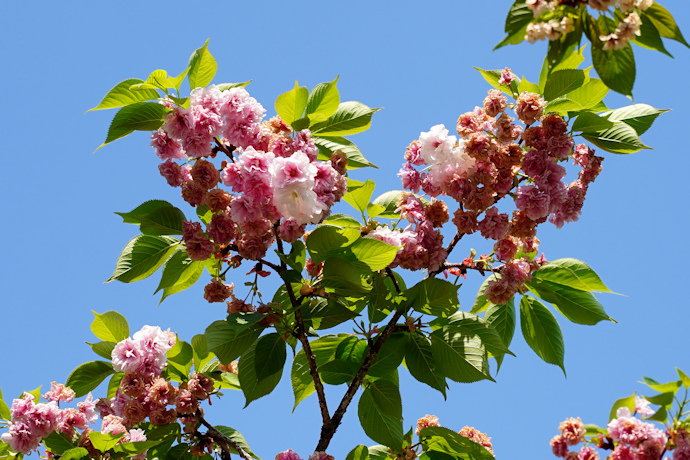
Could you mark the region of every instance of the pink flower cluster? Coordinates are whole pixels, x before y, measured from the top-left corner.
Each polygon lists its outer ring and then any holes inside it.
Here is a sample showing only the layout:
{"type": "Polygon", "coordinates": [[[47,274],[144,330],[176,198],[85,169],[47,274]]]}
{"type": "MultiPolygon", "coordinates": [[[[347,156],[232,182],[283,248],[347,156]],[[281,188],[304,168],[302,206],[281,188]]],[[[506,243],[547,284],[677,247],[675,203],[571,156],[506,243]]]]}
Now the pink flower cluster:
{"type": "Polygon", "coordinates": [[[221,247],[233,244],[241,257],[253,260],[261,259],[277,237],[292,243],[303,235],[307,224],[315,224],[327,217],[333,204],[340,200],[348,186],[344,176],[347,158],[336,154],[329,162],[317,161],[318,150],[308,129],[295,132],[278,117],[263,122],[264,109],[244,88],[238,87],[223,91],[212,85],[207,88],[198,88],[192,91],[189,108],[176,107],[166,117],[163,127],[152,135],[151,144],[162,161],[159,170],[171,186],[180,186],[183,199],[193,206],[207,205],[214,214],[204,233],[200,226],[185,228],[184,239],[191,260],[205,260],[221,247]],[[231,162],[224,161],[220,170],[205,157],[215,157],[219,150],[229,155],[231,162]],[[233,194],[215,187],[221,183],[230,188],[233,194]],[[180,165],[173,160],[191,161],[193,165],[180,165]]]}
{"type": "Polygon", "coordinates": [[[408,219],[409,225],[402,231],[380,226],[366,236],[378,239],[392,245],[401,247],[390,266],[394,268],[398,266],[411,270],[418,270],[424,268],[431,270],[435,270],[446,260],[447,253],[443,245],[443,238],[439,229],[449,218],[446,204],[441,201],[434,201],[426,206],[418,197],[410,193],[403,193],[397,204],[396,212],[400,212],[403,218],[408,219]]]}
{"type": "MultiPolygon", "coordinates": [[[[276,455],[275,460],[302,460],[302,458],[295,452],[291,449],[289,449],[276,455]]],[[[316,452],[309,456],[308,460],[334,460],[336,458],[324,452],[316,452]]]]}
{"type": "Polygon", "coordinates": [[[618,444],[613,451],[610,458],[614,460],[633,460],[651,458],[660,458],[662,453],[665,449],[667,438],[664,432],[656,427],[652,424],[643,422],[633,416],[627,407],[623,407],[618,409],[616,414],[617,418],[610,421],[607,427],[608,435],[618,444]]]}
{"type": "Polygon", "coordinates": [[[111,354],[114,371],[129,373],[138,373],[144,376],[159,376],[167,362],[166,352],[176,344],[176,336],[168,330],[163,332],[160,327],[146,325],[132,337],[121,341],[115,346],[111,354]]]}
{"type": "Polygon", "coordinates": [[[95,409],[96,405],[90,392],[84,401],[77,404],[78,409],[70,408],[60,409],[58,405],[60,401],[69,402],[74,399],[74,392],[64,385],[53,382],[50,391],[43,396],[49,403],[36,403],[34,396],[25,392],[22,399],[14,399],[10,410],[11,418],[8,424],[9,431],[2,434],[1,439],[15,452],[27,454],[38,447],[43,439],[52,433],[58,431],[71,438],[75,433],[75,429],[83,430],[88,428],[89,423],[94,423],[97,418],[95,409]]]}

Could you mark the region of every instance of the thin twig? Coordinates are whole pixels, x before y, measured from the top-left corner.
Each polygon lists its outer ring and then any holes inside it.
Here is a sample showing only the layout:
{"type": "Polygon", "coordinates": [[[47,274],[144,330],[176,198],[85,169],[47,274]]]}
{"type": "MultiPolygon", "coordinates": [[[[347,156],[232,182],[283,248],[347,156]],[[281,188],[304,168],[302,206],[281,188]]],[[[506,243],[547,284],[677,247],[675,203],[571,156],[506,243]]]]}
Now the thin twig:
{"type": "Polygon", "coordinates": [[[239,446],[239,444],[225,435],[210,424],[202,416],[198,419],[208,430],[208,434],[216,441],[226,455],[225,458],[230,458],[230,454],[229,447],[232,447],[244,460],[252,460],[251,456],[239,446]]]}

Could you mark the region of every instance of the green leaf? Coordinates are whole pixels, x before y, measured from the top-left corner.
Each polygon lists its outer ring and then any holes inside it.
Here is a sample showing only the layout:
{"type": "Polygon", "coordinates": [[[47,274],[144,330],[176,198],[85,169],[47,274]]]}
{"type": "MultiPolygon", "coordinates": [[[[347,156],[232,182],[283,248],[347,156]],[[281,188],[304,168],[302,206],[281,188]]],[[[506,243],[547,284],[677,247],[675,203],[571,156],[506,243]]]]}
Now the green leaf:
{"type": "Polygon", "coordinates": [[[633,51],[629,43],[625,48],[614,50],[604,50],[594,45],[591,50],[594,67],[601,79],[609,88],[626,96],[632,97],[632,92],[636,73],[636,69],[633,51]]]}
{"type": "Polygon", "coordinates": [[[582,87],[585,84],[588,77],[586,72],[584,70],[574,69],[566,69],[552,72],[547,78],[544,90],[544,98],[549,101],[582,87]]]}
{"type": "Polygon", "coordinates": [[[629,409],[631,414],[635,412],[635,394],[631,395],[631,396],[619,399],[615,401],[610,411],[609,421],[617,418],[617,411],[619,408],[626,407],[629,409]]]}
{"type": "Polygon", "coordinates": [[[493,355],[513,354],[504,343],[497,331],[492,328],[480,317],[471,313],[463,311],[459,311],[447,318],[439,318],[431,322],[432,328],[447,326],[452,327],[454,332],[458,332],[463,335],[478,335],[487,351],[493,355]]]}
{"type": "Polygon", "coordinates": [[[99,146],[97,150],[111,142],[127,135],[136,130],[145,131],[154,131],[160,128],[163,124],[165,116],[171,110],[163,105],[157,103],[147,102],[138,102],[126,106],[120,109],[116,114],[111,122],[105,142],[99,146]]]}
{"type": "Polygon", "coordinates": [[[137,235],[126,245],[118,259],[114,273],[106,282],[117,280],[127,283],[144,279],[154,273],[171,255],[179,243],[178,239],[168,236],[137,235]]]}
{"type": "Polygon", "coordinates": [[[187,220],[183,212],[179,209],[175,207],[164,207],[156,210],[142,217],[140,229],[143,234],[152,235],[182,235],[182,225],[183,221],[187,220]]]}
{"type": "Polygon", "coordinates": [[[194,367],[197,372],[201,372],[201,368],[202,369],[216,357],[213,354],[208,352],[206,340],[205,335],[198,334],[193,337],[191,341],[191,345],[193,350],[193,357],[194,367]]]}
{"type": "Polygon", "coordinates": [[[130,89],[131,86],[140,83],[144,82],[139,79],[128,79],[119,83],[108,92],[98,106],[88,110],[90,111],[114,108],[126,106],[138,102],[156,99],[160,96],[156,90],[143,90],[135,91],[130,89]]]}
{"type": "Polygon", "coordinates": [[[558,310],[562,314],[569,320],[578,324],[593,325],[603,320],[615,321],[606,314],[601,304],[590,292],[578,290],[571,287],[536,278],[525,284],[536,296],[544,300],[553,304],[558,310]]]}
{"type": "Polygon", "coordinates": [[[255,345],[255,371],[257,379],[261,380],[270,376],[283,369],[286,359],[286,344],[279,334],[275,333],[271,333],[260,338],[255,345]]]}
{"type": "Polygon", "coordinates": [[[119,389],[121,381],[124,376],[124,372],[117,372],[113,374],[108,383],[107,398],[109,399],[114,397],[119,389]]]}
{"type": "MultiPolygon", "coordinates": [[[[514,335],[516,324],[516,315],[514,303],[514,299],[511,299],[507,304],[503,305],[490,304],[486,311],[484,318],[487,325],[496,331],[505,347],[509,348],[514,335]]],[[[499,369],[503,360],[503,354],[494,354],[499,369]]]]}
{"type": "Polygon", "coordinates": [[[533,12],[526,4],[524,0],[517,0],[512,5],[508,13],[505,24],[505,31],[508,35],[497,45],[495,46],[494,50],[498,49],[509,44],[520,44],[524,39],[525,33],[527,26],[534,18],[533,12]]]}
{"type": "Polygon", "coordinates": [[[126,213],[114,212],[123,218],[123,222],[126,223],[140,225],[146,220],[146,216],[158,210],[169,208],[173,208],[173,205],[166,201],[162,200],[148,200],[129,212],[126,213]]]}
{"type": "Polygon", "coordinates": [[[415,311],[439,317],[445,317],[454,314],[459,309],[458,290],[459,286],[453,284],[447,281],[436,278],[427,278],[425,279],[403,293],[407,299],[407,305],[411,306],[415,311]]]}
{"type": "Polygon", "coordinates": [[[662,52],[663,53],[672,58],[674,57],[666,50],[658,30],[654,25],[653,21],[649,20],[642,20],[642,24],[640,26],[640,36],[633,39],[632,42],[642,47],[662,52]]]}
{"type": "Polygon", "coordinates": [[[264,316],[262,314],[256,313],[237,313],[229,316],[225,321],[216,321],[207,327],[205,334],[207,345],[207,349],[215,354],[222,364],[227,364],[234,360],[244,353],[256,340],[264,327],[256,323],[264,316]]]}
{"type": "Polygon", "coordinates": [[[191,370],[193,359],[193,350],[190,344],[178,339],[175,344],[166,354],[169,366],[176,369],[185,377],[189,375],[191,370]]]}
{"type": "MultiPolygon", "coordinates": [[[[291,379],[295,401],[294,410],[301,401],[315,391],[313,381],[304,350],[300,350],[294,358],[291,373],[291,379]]],[[[336,351],[341,342],[351,336],[347,334],[340,334],[338,335],[328,335],[312,341],[310,347],[315,357],[317,368],[332,360],[335,356],[336,351]]]]}
{"type": "Polygon", "coordinates": [[[375,182],[368,180],[361,185],[351,186],[348,187],[348,192],[343,196],[343,200],[349,203],[363,214],[364,214],[375,187],[375,182]]]}
{"type": "Polygon", "coordinates": [[[307,248],[314,263],[317,264],[324,261],[328,258],[342,252],[342,249],[354,243],[360,236],[359,229],[349,228],[344,229],[329,225],[320,225],[308,235],[306,242],[307,248]]]}
{"type": "MultiPolygon", "coordinates": [[[[475,67],[475,69],[479,71],[488,83],[495,88],[500,90],[504,93],[512,97],[514,96],[513,90],[505,84],[504,85],[498,84],[501,77],[503,70],[485,70],[475,67]]],[[[522,82],[518,79],[514,82],[518,88],[522,82]]]]}
{"type": "Polygon", "coordinates": [[[185,250],[179,249],[174,252],[163,268],[161,280],[154,294],[163,289],[163,293],[159,305],[166,298],[171,295],[182,291],[190,287],[197,282],[203,272],[205,264],[203,261],[192,261],[188,256],[185,250]]]}
{"type": "Polygon", "coordinates": [[[272,392],[279,382],[281,378],[283,369],[282,366],[274,373],[263,378],[259,378],[256,373],[257,364],[255,355],[257,342],[253,344],[243,353],[238,365],[238,376],[240,384],[246,400],[246,408],[251,402],[272,392]]]}
{"type": "Polygon", "coordinates": [[[647,420],[652,420],[657,421],[663,424],[666,424],[668,417],[667,409],[664,407],[660,407],[653,415],[647,418],[647,420]]]}
{"type": "Polygon", "coordinates": [[[60,457],[61,460],[76,460],[80,459],[89,455],[87,450],[82,447],[75,447],[68,450],[63,453],[60,457]]]}
{"type": "Polygon", "coordinates": [[[343,228],[356,228],[358,229],[364,225],[353,217],[349,216],[345,214],[332,214],[323,221],[323,223],[343,228]]]}
{"type": "Polygon", "coordinates": [[[657,117],[661,114],[670,110],[658,109],[646,104],[635,104],[617,109],[601,115],[607,116],[609,121],[616,122],[623,122],[633,128],[638,135],[641,135],[649,129],[657,117]]]}
{"type": "Polygon", "coordinates": [[[0,389],[0,419],[9,420],[11,419],[11,414],[8,406],[4,401],[2,394],[2,392],[0,389]]]}
{"type": "Polygon", "coordinates": [[[634,153],[642,149],[651,149],[642,143],[636,131],[629,124],[622,122],[615,122],[613,127],[602,131],[590,132],[586,132],[582,133],[582,137],[597,146],[609,152],[623,154],[634,153]]]}
{"type": "Polygon", "coordinates": [[[116,345],[116,342],[102,342],[98,342],[93,344],[86,342],[92,349],[96,354],[106,359],[112,359],[111,356],[113,350],[116,345]]]}
{"type": "Polygon", "coordinates": [[[275,105],[276,112],[286,124],[290,125],[295,121],[301,119],[306,107],[309,93],[306,87],[299,87],[298,82],[296,81],[293,89],[280,95],[276,100],[275,105]]]}
{"type": "Polygon", "coordinates": [[[107,342],[119,342],[129,337],[129,329],[127,321],[122,315],[115,311],[109,311],[102,314],[99,314],[93,311],[95,318],[91,325],[91,330],[96,337],[107,342]]]}
{"type": "MultiPolygon", "coordinates": [[[[428,453],[437,452],[448,454],[448,458],[468,460],[493,460],[494,456],[485,448],[481,445],[451,430],[441,427],[426,427],[421,430],[419,435],[423,446],[428,453]]],[[[444,458],[442,457],[430,457],[428,458],[444,458]]]]}
{"type": "Polygon", "coordinates": [[[572,126],[572,131],[587,132],[593,132],[605,130],[613,127],[613,122],[606,118],[595,114],[591,112],[582,112],[576,118],[572,126]]]}
{"type": "Polygon", "coordinates": [[[662,6],[659,3],[655,2],[646,10],[641,12],[641,18],[644,24],[648,18],[652,22],[658,31],[661,37],[669,38],[677,41],[690,48],[690,45],[685,40],[680,30],[671,14],[662,6]]]}
{"type": "Polygon", "coordinates": [[[221,91],[225,91],[236,87],[246,87],[253,80],[249,80],[249,81],[237,83],[222,83],[215,86],[221,91]]]}
{"type": "Polygon", "coordinates": [[[96,431],[88,432],[88,436],[92,444],[95,449],[102,453],[106,452],[115,446],[125,433],[121,433],[117,435],[109,434],[104,434],[96,431]]]}
{"type": "Polygon", "coordinates": [[[585,110],[590,109],[594,111],[594,109],[603,99],[610,90],[602,80],[594,78],[590,78],[588,82],[581,87],[567,94],[567,99],[582,108],[576,110],[585,110]]]}
{"type": "Polygon", "coordinates": [[[532,92],[538,94],[542,94],[542,90],[540,89],[539,85],[532,83],[526,80],[527,79],[523,76],[522,80],[518,86],[518,93],[527,92],[532,92]]]}
{"type": "Polygon", "coordinates": [[[394,260],[397,253],[400,248],[389,244],[374,238],[360,238],[348,247],[358,260],[364,263],[373,271],[381,270],[387,267],[394,260]]]}
{"type": "Polygon", "coordinates": [[[681,380],[677,381],[674,381],[663,384],[661,384],[650,378],[644,376],[643,383],[652,389],[656,391],[664,393],[665,392],[671,392],[675,394],[682,384],[681,380]]]}
{"type": "Polygon", "coordinates": [[[108,376],[115,372],[111,363],[102,361],[91,361],[83,364],[76,368],[69,376],[65,385],[73,389],[77,398],[85,395],[96,388],[108,376]]]}
{"type": "Polygon", "coordinates": [[[533,275],[534,278],[540,280],[587,292],[603,292],[612,293],[599,277],[585,262],[571,258],[562,258],[550,262],[540,268],[533,275]]]}
{"type": "Polygon", "coordinates": [[[188,68],[189,70],[187,76],[190,84],[190,88],[194,89],[198,87],[206,87],[212,80],[215,75],[217,68],[217,64],[215,59],[208,50],[207,46],[209,40],[207,39],[204,46],[194,51],[190,57],[188,64],[188,68]]]}
{"type": "Polygon", "coordinates": [[[312,123],[317,123],[327,120],[337,109],[340,102],[340,98],[338,90],[336,86],[339,77],[337,77],[331,82],[318,84],[309,94],[306,109],[306,114],[312,123]]]}
{"type": "Polygon", "coordinates": [[[357,316],[357,312],[351,310],[347,305],[347,301],[342,298],[337,298],[331,297],[327,300],[323,300],[311,305],[308,311],[303,312],[303,316],[305,320],[311,320],[318,319],[319,324],[314,324],[314,329],[328,329],[336,326],[357,316]]]}
{"type": "Polygon", "coordinates": [[[527,343],[538,356],[547,363],[554,364],[560,367],[563,371],[565,376],[564,361],[564,346],[562,334],[559,324],[551,312],[540,302],[530,296],[526,295],[522,297],[520,304],[520,317],[522,333],[527,343]]]}
{"type": "Polygon", "coordinates": [[[430,339],[424,336],[417,334],[412,334],[411,338],[407,343],[405,350],[405,361],[408,369],[413,377],[419,381],[426,384],[442,393],[445,399],[447,385],[445,377],[438,368],[432,352],[430,339]]]}
{"type": "MultiPolygon", "coordinates": [[[[676,368],[676,370],[679,376],[679,378],[682,384],[685,388],[690,388],[690,377],[683,372],[683,371],[678,368],[676,368]]],[[[1,393],[0,392],[0,401],[2,397],[1,393]]]]}
{"type": "Polygon", "coordinates": [[[322,285],[326,288],[335,290],[341,295],[353,297],[359,297],[370,292],[372,288],[371,281],[371,270],[364,264],[360,263],[363,267],[353,263],[344,263],[343,259],[338,257],[332,257],[324,261],[322,280],[322,285]]]}
{"type": "Polygon", "coordinates": [[[342,136],[356,134],[365,131],[370,127],[372,115],[382,109],[378,108],[371,108],[359,102],[353,101],[340,103],[336,111],[326,121],[312,125],[310,128],[312,133],[317,136],[342,136]]]}
{"type": "Polygon", "coordinates": [[[335,360],[324,364],[319,370],[320,375],[323,382],[332,385],[340,385],[346,383],[350,383],[354,378],[358,369],[357,365],[348,361],[335,360]]]}
{"type": "Polygon", "coordinates": [[[370,367],[367,375],[375,377],[384,377],[397,369],[400,365],[404,357],[407,344],[410,338],[408,333],[393,333],[384,344],[370,367]]]}
{"type": "Polygon", "coordinates": [[[43,442],[47,449],[51,451],[52,453],[57,455],[61,455],[65,452],[75,447],[72,441],[59,431],[55,431],[50,433],[47,437],[43,438],[43,442]]]}
{"type": "Polygon", "coordinates": [[[463,335],[464,330],[453,326],[444,326],[431,333],[432,349],[433,355],[439,369],[445,376],[457,382],[466,383],[487,379],[493,381],[490,375],[485,346],[478,335],[463,335]]]}
{"type": "MultiPolygon", "coordinates": [[[[576,46],[571,47],[572,51],[551,69],[551,72],[555,72],[560,70],[573,69],[577,69],[584,60],[585,58],[583,52],[586,45],[585,45],[578,49],[576,46]]],[[[540,85],[542,84],[540,80],[540,85]]]]}
{"type": "Polygon", "coordinates": [[[669,409],[673,406],[675,393],[671,392],[667,392],[665,393],[661,393],[657,395],[650,397],[643,397],[648,401],[653,404],[663,406],[669,409]]]}
{"type": "Polygon", "coordinates": [[[354,449],[350,451],[346,457],[346,460],[369,460],[369,451],[367,447],[363,445],[357,445],[354,449]]]}
{"type": "Polygon", "coordinates": [[[319,150],[318,159],[325,161],[329,160],[332,154],[337,151],[341,151],[348,159],[347,166],[348,171],[364,167],[372,167],[377,168],[374,164],[368,161],[361,152],[357,145],[348,139],[337,136],[319,136],[313,135],[312,139],[319,150]]]}
{"type": "Polygon", "coordinates": [[[402,449],[403,442],[402,411],[402,404],[398,386],[386,379],[380,379],[371,383],[363,392],[358,405],[358,413],[360,422],[365,433],[373,440],[389,447],[399,453],[402,449]]]}
{"type": "MultiPolygon", "coordinates": [[[[233,441],[248,454],[253,458],[260,459],[252,451],[243,435],[238,431],[232,428],[224,426],[216,426],[215,428],[222,433],[227,437],[233,441]]],[[[230,453],[235,454],[237,453],[230,445],[230,453]]]]}

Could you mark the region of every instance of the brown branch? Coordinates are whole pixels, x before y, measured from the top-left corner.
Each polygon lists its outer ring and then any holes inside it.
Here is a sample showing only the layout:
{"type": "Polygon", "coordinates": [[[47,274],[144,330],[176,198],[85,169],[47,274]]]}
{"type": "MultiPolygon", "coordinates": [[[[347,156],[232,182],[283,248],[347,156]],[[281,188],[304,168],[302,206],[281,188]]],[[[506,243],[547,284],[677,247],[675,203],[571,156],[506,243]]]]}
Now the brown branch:
{"type": "Polygon", "coordinates": [[[202,416],[198,420],[208,429],[208,435],[211,436],[220,447],[223,452],[222,458],[230,459],[230,452],[229,447],[232,447],[244,460],[252,460],[252,457],[240,447],[238,443],[229,438],[210,424],[202,416]]]}
{"type": "Polygon", "coordinates": [[[393,333],[395,329],[395,325],[402,315],[400,311],[396,311],[386,327],[381,333],[375,343],[370,348],[361,366],[336,410],[331,418],[331,424],[322,426],[321,435],[320,439],[315,450],[317,452],[325,452],[332,438],[340,424],[345,413],[354,396],[361,385],[369,369],[385,342],[393,333]]]}

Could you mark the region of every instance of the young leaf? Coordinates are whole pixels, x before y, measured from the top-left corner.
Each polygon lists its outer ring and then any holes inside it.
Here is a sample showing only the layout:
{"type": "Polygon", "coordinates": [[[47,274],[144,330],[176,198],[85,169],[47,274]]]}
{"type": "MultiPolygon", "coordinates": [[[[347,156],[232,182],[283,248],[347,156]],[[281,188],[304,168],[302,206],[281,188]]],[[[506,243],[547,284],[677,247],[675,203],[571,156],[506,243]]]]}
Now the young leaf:
{"type": "Polygon", "coordinates": [[[576,118],[572,126],[573,131],[586,132],[593,132],[602,131],[613,127],[613,122],[605,117],[597,115],[591,112],[582,112],[576,118]]]}
{"type": "Polygon", "coordinates": [[[520,316],[522,333],[526,341],[536,354],[546,362],[559,366],[565,374],[564,363],[564,346],[562,333],[559,324],[553,315],[543,304],[533,297],[526,295],[522,297],[520,304],[520,316]]]}
{"type": "Polygon", "coordinates": [[[170,259],[166,262],[162,272],[162,276],[158,286],[154,294],[163,289],[163,293],[159,305],[166,298],[171,295],[191,287],[200,277],[204,269],[204,262],[200,261],[192,261],[184,250],[181,249],[174,252],[170,259]]]}
{"type": "Polygon", "coordinates": [[[168,361],[168,365],[178,370],[185,377],[189,375],[191,370],[193,358],[194,357],[193,350],[190,344],[178,339],[174,346],[167,352],[166,356],[168,361]]]}
{"type": "Polygon", "coordinates": [[[589,292],[577,289],[564,285],[545,280],[541,280],[537,278],[533,278],[526,286],[538,297],[553,304],[566,318],[575,323],[587,325],[593,325],[603,320],[608,320],[613,321],[605,312],[600,302],[589,292]]]}
{"type": "Polygon", "coordinates": [[[655,1],[649,8],[641,13],[641,16],[643,23],[648,19],[652,22],[658,31],[661,37],[669,38],[677,41],[690,48],[690,45],[685,40],[680,30],[671,14],[662,6],[655,1]]]}
{"type": "Polygon", "coordinates": [[[461,330],[452,326],[443,326],[431,334],[433,356],[440,371],[447,377],[457,382],[468,383],[486,379],[494,381],[489,373],[486,348],[478,335],[467,335],[461,330]]]}
{"type": "Polygon", "coordinates": [[[617,412],[619,408],[629,408],[631,415],[635,410],[635,394],[631,395],[631,396],[619,399],[615,401],[610,411],[609,421],[617,418],[617,412]]]}
{"type": "Polygon", "coordinates": [[[337,109],[340,102],[340,98],[338,90],[336,86],[339,77],[337,77],[331,82],[318,84],[309,94],[306,109],[306,114],[312,123],[317,123],[327,120],[337,109]]]}
{"type": "Polygon", "coordinates": [[[112,352],[117,343],[111,342],[101,341],[103,342],[99,342],[92,344],[87,342],[87,343],[97,355],[109,360],[112,359],[112,352]]]}
{"type": "Polygon", "coordinates": [[[178,239],[168,236],[139,235],[135,237],[126,245],[118,259],[114,273],[106,282],[117,280],[127,283],[140,280],[149,276],[157,270],[172,254],[179,243],[178,239]]]}
{"type": "Polygon", "coordinates": [[[280,95],[276,100],[275,105],[276,112],[286,124],[290,125],[295,121],[301,119],[303,113],[307,105],[308,95],[308,91],[306,87],[299,87],[297,80],[293,89],[280,95]]]}
{"type": "Polygon", "coordinates": [[[349,203],[363,214],[365,211],[370,200],[376,184],[372,180],[367,180],[364,184],[355,186],[348,187],[348,192],[343,196],[343,200],[349,203]]]}
{"type": "Polygon", "coordinates": [[[205,334],[208,351],[213,352],[222,364],[227,364],[236,359],[241,355],[254,343],[261,333],[263,326],[256,324],[264,315],[258,313],[242,314],[239,313],[231,315],[224,321],[216,321],[207,327],[205,334]]]}
{"type": "Polygon", "coordinates": [[[338,108],[333,115],[323,122],[311,126],[312,133],[317,136],[342,136],[354,134],[365,131],[370,127],[372,115],[382,108],[371,108],[359,102],[353,101],[347,101],[339,104],[338,108]]]}
{"type": "Polygon", "coordinates": [[[389,447],[397,452],[401,452],[403,443],[402,410],[402,404],[398,386],[387,379],[380,379],[371,383],[363,392],[358,405],[358,413],[360,422],[365,433],[373,440],[389,447]]]}
{"type": "Polygon", "coordinates": [[[100,314],[93,311],[95,318],[91,325],[91,330],[96,337],[107,342],[119,342],[129,337],[129,329],[127,321],[122,315],[115,311],[110,311],[100,314]]]}
{"type": "Polygon", "coordinates": [[[241,387],[246,399],[246,408],[251,402],[272,392],[279,382],[281,378],[283,369],[282,366],[275,372],[263,378],[259,378],[256,373],[257,366],[255,362],[258,357],[256,355],[256,342],[243,353],[238,365],[238,376],[241,387]]]}
{"type": "Polygon", "coordinates": [[[83,364],[76,368],[69,376],[66,383],[75,393],[77,397],[81,397],[93,390],[108,376],[115,372],[111,363],[102,361],[91,361],[83,364]]]}
{"type": "MultiPolygon", "coordinates": [[[[479,71],[488,83],[495,88],[500,90],[509,96],[513,97],[514,95],[513,90],[505,84],[504,85],[498,84],[501,77],[503,70],[485,70],[475,67],[475,69],[479,71]]],[[[520,78],[515,81],[516,86],[519,87],[521,83],[520,78]]]]}
{"type": "Polygon", "coordinates": [[[136,130],[147,131],[154,131],[160,128],[163,124],[165,116],[171,110],[163,105],[157,103],[147,102],[138,102],[125,106],[118,111],[111,122],[105,142],[99,146],[97,150],[109,143],[113,141],[129,134],[136,130]]]}
{"type": "Polygon", "coordinates": [[[614,122],[613,127],[602,131],[590,132],[583,132],[582,137],[602,149],[612,153],[625,154],[634,153],[642,149],[651,149],[642,143],[636,131],[631,126],[624,122],[614,122]]]}
{"type": "Polygon", "coordinates": [[[364,167],[371,167],[378,168],[374,164],[368,161],[361,152],[357,145],[351,141],[343,137],[335,136],[318,136],[314,135],[312,138],[319,151],[318,159],[325,161],[329,160],[334,152],[339,151],[343,153],[348,158],[347,167],[348,171],[364,167]]]}
{"type": "Polygon", "coordinates": [[[579,260],[571,258],[562,258],[550,262],[542,267],[534,273],[534,278],[545,281],[579,290],[590,292],[603,292],[612,293],[595,272],[585,263],[579,260]]]}
{"type": "Polygon", "coordinates": [[[130,86],[144,82],[139,79],[128,79],[119,83],[107,93],[98,106],[88,110],[90,111],[122,107],[139,102],[157,99],[160,94],[155,90],[148,89],[135,91],[130,89],[130,86]]]}
{"type": "Polygon", "coordinates": [[[373,271],[381,270],[387,267],[394,259],[397,253],[400,248],[389,244],[374,238],[360,238],[348,247],[359,261],[363,262],[373,271]]]}
{"type": "Polygon", "coordinates": [[[338,253],[342,252],[342,249],[350,245],[360,237],[359,229],[349,228],[344,229],[328,225],[321,225],[309,234],[306,241],[308,250],[313,261],[317,264],[338,253]]]}
{"type": "Polygon", "coordinates": [[[544,91],[544,98],[549,101],[582,87],[585,84],[588,77],[586,72],[584,70],[576,69],[566,69],[564,70],[559,70],[551,73],[546,80],[544,91]]]}
{"type": "Polygon", "coordinates": [[[121,433],[117,435],[109,434],[104,434],[96,431],[88,432],[88,436],[92,444],[95,449],[102,453],[106,452],[115,446],[125,433],[121,433]]]}
{"type": "Polygon", "coordinates": [[[206,87],[212,80],[215,75],[217,68],[217,64],[215,59],[208,50],[207,46],[209,40],[207,39],[204,46],[194,51],[190,57],[188,64],[188,68],[189,70],[187,76],[192,90],[198,87],[206,87]]]}
{"type": "Polygon", "coordinates": [[[607,116],[609,121],[616,122],[623,122],[633,128],[638,135],[641,135],[648,130],[659,115],[669,111],[668,109],[658,109],[646,104],[636,104],[620,108],[601,115],[607,116]]]}
{"type": "MultiPolygon", "coordinates": [[[[679,368],[675,368],[679,376],[679,378],[682,384],[685,388],[690,388],[690,377],[681,370],[679,368]]],[[[1,393],[0,395],[0,400],[1,398],[1,393]]]]}
{"type": "Polygon", "coordinates": [[[11,414],[8,406],[5,402],[2,395],[2,391],[0,389],[0,419],[9,420],[11,419],[11,414]]]}
{"type": "Polygon", "coordinates": [[[352,450],[347,455],[345,460],[369,460],[369,451],[367,447],[363,445],[358,445],[352,450]]]}
{"type": "Polygon", "coordinates": [[[636,73],[636,69],[633,51],[629,43],[625,48],[614,50],[604,50],[601,48],[593,46],[591,50],[594,67],[601,79],[609,88],[626,96],[632,97],[632,92],[636,73]]]}
{"type": "Polygon", "coordinates": [[[534,18],[534,15],[531,9],[526,4],[525,0],[517,0],[512,5],[508,13],[505,24],[505,31],[508,35],[497,45],[495,46],[494,50],[498,49],[509,44],[520,44],[524,39],[527,26],[534,18]]]}

